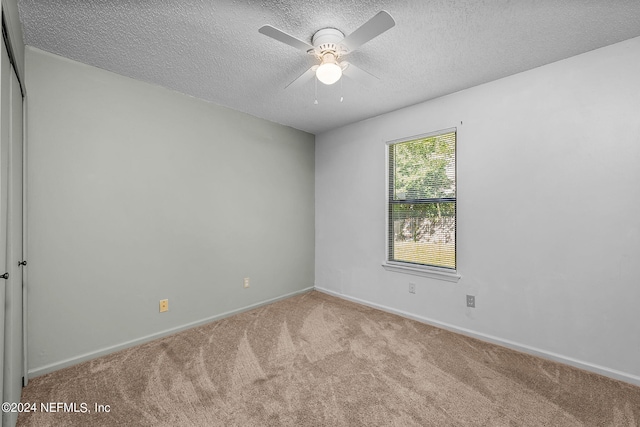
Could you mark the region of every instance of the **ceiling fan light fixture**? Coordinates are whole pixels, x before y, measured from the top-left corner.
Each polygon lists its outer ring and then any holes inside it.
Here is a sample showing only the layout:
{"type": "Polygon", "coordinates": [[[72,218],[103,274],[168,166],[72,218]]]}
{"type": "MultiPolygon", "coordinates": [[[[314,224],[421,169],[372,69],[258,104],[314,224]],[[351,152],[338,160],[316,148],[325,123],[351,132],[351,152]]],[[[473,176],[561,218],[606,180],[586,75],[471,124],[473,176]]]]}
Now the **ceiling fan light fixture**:
{"type": "Polygon", "coordinates": [[[333,84],[341,78],[342,74],[342,67],[337,63],[335,55],[331,53],[327,53],[323,55],[321,64],[316,71],[316,76],[319,81],[324,84],[329,85],[333,84]]]}
{"type": "Polygon", "coordinates": [[[264,25],[257,30],[262,34],[320,59],[320,64],[311,67],[296,79],[284,88],[299,87],[314,76],[323,84],[330,85],[340,80],[343,72],[350,78],[358,77],[370,80],[378,80],[376,77],[344,61],[339,64],[338,60],[351,52],[395,26],[395,21],[387,11],[381,11],[367,21],[346,37],[339,29],[328,27],[322,28],[314,33],[311,40],[312,44],[291,35],[270,25],[264,25]]]}

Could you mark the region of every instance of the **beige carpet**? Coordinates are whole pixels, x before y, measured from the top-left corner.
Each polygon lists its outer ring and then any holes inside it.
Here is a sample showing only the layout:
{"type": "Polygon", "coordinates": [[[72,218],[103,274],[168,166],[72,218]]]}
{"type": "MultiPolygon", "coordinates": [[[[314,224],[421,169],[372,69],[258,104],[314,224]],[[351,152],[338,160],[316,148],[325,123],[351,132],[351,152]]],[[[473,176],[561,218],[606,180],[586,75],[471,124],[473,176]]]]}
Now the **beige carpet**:
{"type": "Polygon", "coordinates": [[[496,346],[316,292],[311,292],[33,379],[24,390],[22,402],[75,402],[79,411],[86,402],[89,413],[22,413],[18,420],[18,426],[269,426],[640,426],[640,388],[631,385],[496,346]],[[109,413],[94,413],[95,403],[111,406],[109,413]]]}

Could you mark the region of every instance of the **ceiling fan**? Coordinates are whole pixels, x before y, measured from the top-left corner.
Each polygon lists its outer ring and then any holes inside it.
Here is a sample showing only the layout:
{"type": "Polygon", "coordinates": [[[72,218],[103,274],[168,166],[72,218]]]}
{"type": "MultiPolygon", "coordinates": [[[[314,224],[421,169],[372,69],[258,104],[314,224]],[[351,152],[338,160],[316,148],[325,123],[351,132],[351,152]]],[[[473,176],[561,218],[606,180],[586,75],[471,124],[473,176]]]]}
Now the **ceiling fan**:
{"type": "Polygon", "coordinates": [[[287,86],[286,88],[301,86],[314,76],[322,83],[329,85],[338,81],[343,74],[358,80],[378,80],[376,77],[346,61],[339,61],[343,57],[394,26],[396,22],[387,11],[381,11],[349,35],[345,37],[342,32],[334,28],[323,28],[314,33],[312,37],[312,45],[270,25],[266,25],[260,28],[258,32],[316,57],[321,62],[313,66],[287,86]]]}

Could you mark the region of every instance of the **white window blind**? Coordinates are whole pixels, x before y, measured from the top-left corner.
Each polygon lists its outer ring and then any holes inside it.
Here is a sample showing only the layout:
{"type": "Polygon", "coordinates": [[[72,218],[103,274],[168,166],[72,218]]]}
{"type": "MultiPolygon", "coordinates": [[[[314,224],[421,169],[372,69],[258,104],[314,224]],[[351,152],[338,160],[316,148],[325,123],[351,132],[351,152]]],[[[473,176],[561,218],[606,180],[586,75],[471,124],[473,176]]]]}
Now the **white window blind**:
{"type": "Polygon", "coordinates": [[[452,269],[456,268],[456,129],[437,134],[406,141],[389,144],[389,169],[388,210],[389,214],[388,245],[388,261],[452,269]]]}

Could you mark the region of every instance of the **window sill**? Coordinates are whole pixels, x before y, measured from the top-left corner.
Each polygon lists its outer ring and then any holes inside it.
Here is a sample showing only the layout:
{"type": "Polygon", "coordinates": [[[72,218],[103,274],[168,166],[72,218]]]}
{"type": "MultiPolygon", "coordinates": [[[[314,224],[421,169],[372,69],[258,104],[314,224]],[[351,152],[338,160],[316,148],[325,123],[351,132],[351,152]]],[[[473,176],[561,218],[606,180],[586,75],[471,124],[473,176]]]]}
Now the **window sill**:
{"type": "Polygon", "coordinates": [[[405,265],[385,262],[381,265],[385,270],[390,271],[407,274],[431,278],[441,280],[457,283],[461,277],[457,272],[438,269],[437,268],[421,267],[410,267],[405,265]]]}

